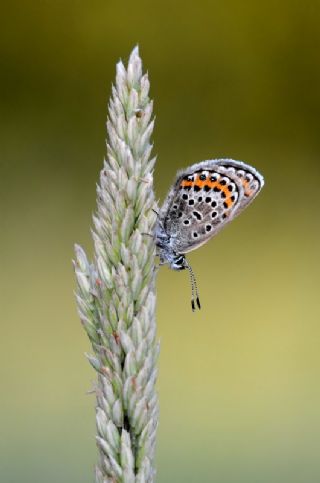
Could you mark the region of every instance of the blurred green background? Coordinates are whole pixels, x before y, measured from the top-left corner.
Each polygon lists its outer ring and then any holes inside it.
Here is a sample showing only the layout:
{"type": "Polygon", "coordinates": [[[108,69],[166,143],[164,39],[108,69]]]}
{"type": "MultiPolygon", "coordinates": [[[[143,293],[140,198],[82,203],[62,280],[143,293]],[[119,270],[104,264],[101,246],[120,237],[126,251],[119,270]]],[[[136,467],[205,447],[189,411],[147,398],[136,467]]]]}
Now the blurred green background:
{"type": "Polygon", "coordinates": [[[3,3],[0,23],[1,171],[0,207],[1,211],[1,394],[0,481],[6,483],[92,482],[96,458],[93,396],[85,395],[95,377],[83,355],[90,347],[77,317],[73,295],[74,279],[71,263],[74,241],[92,251],[89,228],[95,204],[95,185],[104,155],[106,107],[118,58],[126,60],[135,43],[139,43],[144,65],[149,72],[156,113],[155,151],[158,155],[155,178],[157,196],[162,200],[178,169],[204,159],[227,156],[249,162],[264,174],[267,185],[252,206],[211,242],[189,257],[196,274],[204,309],[192,315],[188,275],[162,268],[158,280],[158,328],[162,343],[159,384],[161,411],[157,456],[158,482],[281,483],[312,483],[320,481],[320,392],[319,227],[320,75],[320,3],[315,1],[176,1],[138,2],[44,0],[3,3]]]}

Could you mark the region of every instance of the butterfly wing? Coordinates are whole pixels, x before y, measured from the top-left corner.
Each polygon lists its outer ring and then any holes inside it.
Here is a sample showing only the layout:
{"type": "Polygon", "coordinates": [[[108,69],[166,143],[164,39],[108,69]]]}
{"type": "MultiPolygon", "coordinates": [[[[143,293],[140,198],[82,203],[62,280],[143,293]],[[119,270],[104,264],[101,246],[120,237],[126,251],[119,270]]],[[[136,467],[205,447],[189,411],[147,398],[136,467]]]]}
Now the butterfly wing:
{"type": "Polygon", "coordinates": [[[160,214],[165,232],[170,236],[171,244],[176,253],[185,253],[195,249],[205,243],[238,214],[253,200],[263,186],[263,177],[249,166],[243,163],[231,160],[210,160],[196,164],[184,171],[178,173],[176,181],[165,202],[160,214]]]}
{"type": "Polygon", "coordinates": [[[249,165],[242,162],[229,159],[222,159],[220,160],[216,160],[216,163],[219,168],[220,172],[231,176],[236,179],[237,183],[242,185],[244,191],[243,196],[240,200],[239,205],[235,214],[238,215],[243,209],[249,205],[258,194],[264,185],[264,179],[262,175],[254,168],[249,165]]]}

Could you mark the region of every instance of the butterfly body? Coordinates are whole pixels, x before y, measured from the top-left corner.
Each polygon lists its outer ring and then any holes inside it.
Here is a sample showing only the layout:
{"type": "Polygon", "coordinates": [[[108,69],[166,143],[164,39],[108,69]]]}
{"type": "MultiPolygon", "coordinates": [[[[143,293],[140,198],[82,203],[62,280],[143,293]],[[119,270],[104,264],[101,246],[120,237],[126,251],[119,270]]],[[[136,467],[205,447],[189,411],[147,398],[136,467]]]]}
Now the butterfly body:
{"type": "Polygon", "coordinates": [[[156,242],[161,264],[167,263],[174,271],[190,267],[184,255],[204,244],[214,236],[252,202],[264,185],[264,180],[261,174],[251,166],[242,162],[229,159],[218,159],[205,161],[195,164],[184,170],[178,172],[176,179],[165,200],[159,214],[156,229],[156,242]]]}

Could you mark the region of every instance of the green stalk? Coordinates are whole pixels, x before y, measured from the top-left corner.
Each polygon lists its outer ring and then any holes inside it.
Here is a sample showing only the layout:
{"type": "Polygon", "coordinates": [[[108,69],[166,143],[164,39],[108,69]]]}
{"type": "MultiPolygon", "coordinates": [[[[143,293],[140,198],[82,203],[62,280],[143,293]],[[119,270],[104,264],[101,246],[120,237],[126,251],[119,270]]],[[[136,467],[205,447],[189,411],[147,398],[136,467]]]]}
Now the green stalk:
{"type": "Polygon", "coordinates": [[[154,460],[156,433],[158,422],[158,402],[155,387],[157,372],[156,363],[159,351],[159,345],[156,338],[155,303],[155,242],[153,237],[145,235],[153,233],[156,216],[154,212],[153,173],[155,158],[150,159],[152,147],[150,140],[154,124],[152,117],[152,102],[148,97],[149,83],[147,74],[142,75],[142,64],[137,46],[132,52],[126,69],[121,61],[117,65],[115,85],[112,89],[107,126],[108,135],[107,156],[100,174],[100,182],[97,188],[97,209],[93,219],[94,260],[89,262],[83,249],[75,245],[76,259],[74,263],[77,282],[77,303],[81,321],[92,344],[93,355],[87,355],[89,361],[97,373],[96,400],[97,445],[99,452],[99,460],[96,470],[96,483],[117,482],[134,483],[153,482],[155,477],[154,460]]]}

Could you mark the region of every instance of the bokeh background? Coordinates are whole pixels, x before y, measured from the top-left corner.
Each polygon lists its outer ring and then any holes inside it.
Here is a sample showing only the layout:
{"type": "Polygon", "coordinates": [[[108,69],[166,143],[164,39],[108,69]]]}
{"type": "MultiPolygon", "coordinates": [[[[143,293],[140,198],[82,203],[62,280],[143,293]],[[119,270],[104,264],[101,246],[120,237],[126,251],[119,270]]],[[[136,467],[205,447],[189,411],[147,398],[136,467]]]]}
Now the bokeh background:
{"type": "Polygon", "coordinates": [[[162,269],[158,279],[158,329],[162,344],[159,383],[161,411],[157,456],[158,482],[281,483],[314,483],[320,480],[320,356],[319,239],[320,63],[320,2],[284,0],[121,2],[102,0],[52,0],[12,2],[3,3],[0,23],[1,101],[0,135],[1,285],[1,362],[0,481],[6,483],[92,482],[96,458],[93,396],[85,395],[95,377],[83,355],[90,347],[77,317],[73,295],[74,279],[71,263],[74,241],[93,251],[89,229],[95,205],[95,185],[104,155],[106,107],[118,57],[126,61],[133,46],[138,42],[145,67],[149,72],[156,113],[155,152],[159,155],[154,178],[158,198],[163,199],[177,169],[201,160],[222,156],[247,161],[265,174],[266,187],[250,208],[212,241],[189,256],[196,273],[203,306],[201,312],[191,314],[188,274],[162,269]]]}

